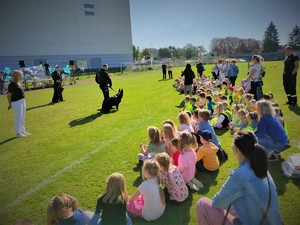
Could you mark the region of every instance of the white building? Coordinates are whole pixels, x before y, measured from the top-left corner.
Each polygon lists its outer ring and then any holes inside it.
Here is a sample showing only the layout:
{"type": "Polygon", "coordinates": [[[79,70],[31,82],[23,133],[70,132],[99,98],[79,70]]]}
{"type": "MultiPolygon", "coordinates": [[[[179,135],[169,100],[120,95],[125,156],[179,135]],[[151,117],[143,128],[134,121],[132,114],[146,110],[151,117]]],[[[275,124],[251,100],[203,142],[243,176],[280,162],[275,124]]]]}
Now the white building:
{"type": "Polygon", "coordinates": [[[0,0],[0,70],[7,66],[12,69],[19,68],[19,60],[23,59],[27,67],[38,65],[40,61],[47,61],[52,66],[56,65],[65,66],[69,64],[69,60],[86,60],[88,68],[96,68],[105,63],[109,64],[110,67],[117,67],[124,63],[132,61],[132,41],[129,0],[0,0]]]}

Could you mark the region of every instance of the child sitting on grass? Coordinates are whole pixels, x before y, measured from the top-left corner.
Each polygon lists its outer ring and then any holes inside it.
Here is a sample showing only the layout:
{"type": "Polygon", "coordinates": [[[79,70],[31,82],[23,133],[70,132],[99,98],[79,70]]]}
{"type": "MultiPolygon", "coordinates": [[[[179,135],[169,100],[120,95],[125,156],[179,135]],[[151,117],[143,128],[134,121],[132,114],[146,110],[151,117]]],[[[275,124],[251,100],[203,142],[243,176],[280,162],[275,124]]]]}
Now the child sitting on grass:
{"type": "Polygon", "coordinates": [[[179,131],[183,131],[187,130],[188,132],[192,133],[194,132],[193,128],[191,124],[191,119],[189,115],[186,113],[189,113],[184,111],[179,113],[178,118],[180,126],[179,127],[179,131]]]}
{"type": "Polygon", "coordinates": [[[175,203],[182,202],[186,199],[187,199],[189,194],[188,189],[179,170],[178,170],[176,166],[172,165],[170,156],[168,154],[164,153],[160,153],[156,155],[156,161],[158,162],[160,170],[159,174],[160,182],[165,186],[164,191],[166,198],[166,202],[175,203]]]}
{"type": "Polygon", "coordinates": [[[216,103],[213,101],[211,96],[209,95],[207,96],[206,97],[206,104],[205,109],[209,110],[210,111],[210,115],[213,115],[215,106],[216,106],[216,103]]]}
{"type": "Polygon", "coordinates": [[[49,203],[47,209],[47,225],[59,225],[63,224],[78,225],[84,225],[89,223],[90,218],[86,217],[85,213],[79,209],[78,208],[78,203],[76,199],[69,195],[63,193],[61,194],[56,196],[52,198],[52,199],[49,203]]]}
{"type": "Polygon", "coordinates": [[[171,150],[172,150],[172,154],[170,155],[172,158],[172,164],[176,166],[178,166],[178,161],[180,153],[179,150],[179,138],[177,137],[173,138],[171,141],[172,145],[171,150]]]}
{"type": "Polygon", "coordinates": [[[194,149],[197,145],[196,139],[195,138],[192,134],[185,131],[186,132],[183,132],[179,138],[179,149],[180,155],[178,161],[178,168],[181,173],[186,184],[193,190],[199,191],[199,189],[203,187],[203,184],[195,178],[195,176],[196,154],[194,149]]]}
{"type": "Polygon", "coordinates": [[[172,126],[169,124],[164,124],[162,130],[162,134],[163,140],[165,144],[166,152],[169,154],[171,154],[172,150],[171,152],[171,140],[176,136],[175,131],[174,131],[172,126]]]}
{"type": "Polygon", "coordinates": [[[214,130],[209,121],[210,116],[210,112],[207,110],[203,110],[203,109],[199,111],[198,118],[198,134],[201,135],[201,132],[205,130],[209,130],[211,132],[212,136],[212,142],[219,148],[221,148],[221,145],[216,135],[214,130]]]}
{"type": "Polygon", "coordinates": [[[258,113],[256,112],[249,112],[246,117],[248,121],[248,125],[249,124],[245,129],[246,130],[248,130],[252,131],[256,129],[259,121],[258,120],[258,113]]]}
{"type": "Polygon", "coordinates": [[[140,144],[140,149],[141,153],[138,154],[138,159],[141,161],[145,161],[143,160],[154,158],[157,153],[165,152],[166,151],[165,147],[165,143],[162,141],[161,140],[161,136],[160,132],[158,128],[153,126],[151,126],[147,128],[149,139],[150,140],[148,146],[146,145],[140,144]]]}
{"type": "Polygon", "coordinates": [[[104,193],[99,197],[97,203],[95,213],[91,221],[91,225],[98,224],[104,225],[109,224],[116,224],[125,225],[132,224],[131,220],[126,211],[126,206],[128,198],[128,194],[127,194],[125,177],[119,173],[112,173],[108,178],[106,184],[106,189],[104,193]]]}
{"type": "Polygon", "coordinates": [[[183,111],[191,111],[192,110],[192,106],[190,102],[190,97],[189,96],[185,96],[184,99],[184,106],[182,110],[183,111]]]}
{"type": "Polygon", "coordinates": [[[212,143],[212,135],[210,131],[206,130],[203,130],[200,136],[200,140],[202,144],[198,149],[196,154],[197,156],[197,160],[196,167],[198,171],[207,171],[212,172],[218,170],[218,169],[220,165],[219,160],[216,154],[217,153],[219,149],[216,145],[212,143]]]}
{"type": "Polygon", "coordinates": [[[213,125],[214,128],[223,129],[227,129],[228,127],[228,125],[230,121],[227,114],[225,113],[224,112],[222,103],[219,103],[216,108],[215,111],[215,115],[214,113],[216,121],[215,122],[213,125]]]}
{"type": "Polygon", "coordinates": [[[157,162],[153,159],[151,160],[145,160],[142,169],[142,176],[144,181],[140,184],[137,190],[133,195],[129,197],[129,200],[127,204],[127,210],[130,216],[137,216],[144,219],[148,221],[152,221],[157,219],[162,216],[165,210],[165,197],[163,189],[161,188],[158,176],[159,170],[159,166],[157,162]]]}

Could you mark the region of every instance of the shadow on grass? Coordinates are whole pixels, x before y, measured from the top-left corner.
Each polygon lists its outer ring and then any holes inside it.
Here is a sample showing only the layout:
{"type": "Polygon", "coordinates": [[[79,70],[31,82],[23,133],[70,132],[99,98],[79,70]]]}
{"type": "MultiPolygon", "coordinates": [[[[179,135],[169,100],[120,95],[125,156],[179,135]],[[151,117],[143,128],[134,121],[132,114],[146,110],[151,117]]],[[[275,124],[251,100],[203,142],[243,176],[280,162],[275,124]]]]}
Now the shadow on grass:
{"type": "Polygon", "coordinates": [[[295,113],[296,115],[300,115],[300,107],[298,105],[294,105],[293,107],[293,105],[289,105],[288,107],[290,110],[291,111],[295,113]]]}
{"type": "Polygon", "coordinates": [[[221,136],[225,134],[228,130],[229,129],[214,129],[217,136],[221,136]]]}
{"type": "Polygon", "coordinates": [[[0,146],[5,144],[6,143],[11,141],[15,139],[17,139],[17,137],[13,137],[11,138],[10,138],[4,141],[0,142],[0,146]]]}
{"type": "MultiPolygon", "coordinates": [[[[281,160],[268,162],[268,169],[274,181],[278,195],[282,195],[284,194],[286,190],[286,186],[289,181],[290,180],[286,177],[281,169],[281,163],[285,160],[281,159],[279,159],[281,160]]],[[[299,186],[299,181],[298,183],[298,188],[299,186]]]]}
{"type": "Polygon", "coordinates": [[[183,100],[178,106],[174,106],[178,108],[183,108],[185,106],[185,102],[183,100]]]}
{"type": "Polygon", "coordinates": [[[47,106],[53,105],[53,104],[51,101],[50,103],[42,105],[31,107],[26,109],[26,111],[30,111],[31,110],[41,108],[47,106]]]}
{"type": "Polygon", "coordinates": [[[84,124],[94,121],[97,118],[102,116],[102,114],[103,113],[99,112],[95,114],[94,114],[81,118],[76,119],[70,122],[69,125],[71,128],[75,126],[81,125],[85,125],[84,124]]]}
{"type": "Polygon", "coordinates": [[[196,178],[203,183],[204,187],[197,193],[200,193],[202,195],[208,193],[211,186],[216,186],[217,184],[217,179],[216,179],[219,173],[219,170],[212,172],[206,172],[200,171],[202,172],[197,172],[196,178]]]}

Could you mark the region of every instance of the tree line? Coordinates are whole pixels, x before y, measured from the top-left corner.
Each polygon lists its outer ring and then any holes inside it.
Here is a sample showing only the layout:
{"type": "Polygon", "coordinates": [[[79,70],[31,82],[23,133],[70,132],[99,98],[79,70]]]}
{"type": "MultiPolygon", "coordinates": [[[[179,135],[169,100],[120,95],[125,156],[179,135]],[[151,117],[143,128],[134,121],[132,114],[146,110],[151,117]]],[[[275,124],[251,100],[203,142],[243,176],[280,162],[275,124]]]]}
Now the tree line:
{"type": "MultiPolygon", "coordinates": [[[[220,38],[216,37],[211,39],[210,47],[211,51],[217,52],[218,54],[225,55],[252,53],[269,53],[276,52],[284,47],[279,45],[279,40],[278,31],[275,24],[271,21],[265,31],[262,40],[257,40],[252,38],[248,38],[228,37],[220,38]]],[[[202,46],[196,46],[189,43],[182,48],[171,46],[157,49],[151,48],[145,48],[141,50],[137,47],[133,45],[133,60],[140,60],[143,56],[143,58],[148,59],[152,58],[157,59],[169,58],[176,59],[197,59],[208,51],[202,46]]],[[[298,25],[296,25],[288,36],[288,40],[286,44],[291,45],[296,51],[300,49],[300,29],[298,25]]]]}

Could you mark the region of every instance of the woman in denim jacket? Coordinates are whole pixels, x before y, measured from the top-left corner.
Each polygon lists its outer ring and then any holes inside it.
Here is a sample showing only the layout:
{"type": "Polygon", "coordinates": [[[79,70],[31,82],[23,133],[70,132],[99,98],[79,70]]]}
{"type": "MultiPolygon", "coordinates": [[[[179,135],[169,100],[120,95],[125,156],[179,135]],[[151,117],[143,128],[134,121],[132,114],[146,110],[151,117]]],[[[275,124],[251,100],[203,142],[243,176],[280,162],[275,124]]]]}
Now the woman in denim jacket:
{"type": "Polygon", "coordinates": [[[271,176],[267,170],[267,156],[262,146],[258,144],[255,135],[249,131],[240,130],[235,133],[232,148],[233,154],[235,155],[239,163],[239,167],[231,172],[229,177],[219,192],[214,196],[212,200],[204,197],[197,202],[196,211],[199,225],[210,224],[222,224],[222,222],[228,209],[230,209],[225,222],[226,225],[231,224],[256,225],[260,224],[269,225],[273,225],[282,224],[275,184],[271,176]],[[228,208],[230,204],[232,207],[228,208]]]}

